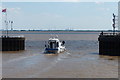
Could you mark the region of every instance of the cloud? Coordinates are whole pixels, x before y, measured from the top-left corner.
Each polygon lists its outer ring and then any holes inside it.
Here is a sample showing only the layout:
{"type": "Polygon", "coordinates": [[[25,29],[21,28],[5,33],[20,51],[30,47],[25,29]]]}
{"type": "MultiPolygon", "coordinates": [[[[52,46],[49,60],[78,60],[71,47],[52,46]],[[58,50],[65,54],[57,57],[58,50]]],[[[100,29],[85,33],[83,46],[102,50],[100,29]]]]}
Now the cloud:
{"type": "Polygon", "coordinates": [[[104,4],[104,2],[98,1],[94,2],[97,4],[104,4]]]}
{"type": "Polygon", "coordinates": [[[63,18],[64,16],[59,14],[47,13],[42,13],[38,15],[41,16],[45,16],[47,19],[47,17],[56,18],[54,19],[59,18],[63,18]]]}
{"type": "Polygon", "coordinates": [[[73,1],[78,2],[82,0],[65,0],[68,1],[72,1],[75,2],[73,1]]]}
{"type": "Polygon", "coordinates": [[[18,11],[22,9],[17,7],[15,8],[6,8],[10,11],[18,11]]]}
{"type": "Polygon", "coordinates": [[[17,7],[15,8],[7,8],[10,10],[18,10],[22,9],[17,7]]]}
{"type": "Polygon", "coordinates": [[[110,8],[100,8],[100,10],[105,11],[110,11],[110,8]]]}
{"type": "Polygon", "coordinates": [[[120,0],[2,0],[2,2],[118,2],[120,0]]]}
{"type": "Polygon", "coordinates": [[[17,14],[21,12],[21,8],[17,7],[15,8],[7,8],[7,12],[11,14],[12,13],[13,13],[17,14]]]}
{"type": "Polygon", "coordinates": [[[2,0],[2,2],[78,2],[82,0],[80,0],[2,0]]]}

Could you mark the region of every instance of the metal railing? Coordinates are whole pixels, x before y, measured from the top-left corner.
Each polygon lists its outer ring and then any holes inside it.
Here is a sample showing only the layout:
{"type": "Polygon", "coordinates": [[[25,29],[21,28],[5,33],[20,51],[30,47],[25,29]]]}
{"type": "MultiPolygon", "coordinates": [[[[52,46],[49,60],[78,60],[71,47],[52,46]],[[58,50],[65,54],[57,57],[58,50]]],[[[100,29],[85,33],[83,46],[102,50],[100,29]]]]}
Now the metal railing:
{"type": "Polygon", "coordinates": [[[102,36],[120,36],[120,33],[105,33],[101,32],[100,35],[100,36],[104,35],[102,36]]]}
{"type": "Polygon", "coordinates": [[[18,36],[0,36],[0,38],[14,38],[18,37],[18,38],[22,37],[23,39],[24,35],[20,35],[18,36]]]}

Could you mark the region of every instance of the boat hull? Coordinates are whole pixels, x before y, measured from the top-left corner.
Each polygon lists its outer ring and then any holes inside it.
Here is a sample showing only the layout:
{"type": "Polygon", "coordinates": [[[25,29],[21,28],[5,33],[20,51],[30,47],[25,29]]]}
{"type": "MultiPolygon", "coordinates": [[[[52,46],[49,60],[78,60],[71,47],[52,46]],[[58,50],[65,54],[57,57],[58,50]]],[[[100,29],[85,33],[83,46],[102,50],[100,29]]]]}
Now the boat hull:
{"type": "Polygon", "coordinates": [[[60,49],[56,49],[46,48],[44,53],[49,54],[54,54],[63,52],[67,49],[64,48],[60,49]]]}

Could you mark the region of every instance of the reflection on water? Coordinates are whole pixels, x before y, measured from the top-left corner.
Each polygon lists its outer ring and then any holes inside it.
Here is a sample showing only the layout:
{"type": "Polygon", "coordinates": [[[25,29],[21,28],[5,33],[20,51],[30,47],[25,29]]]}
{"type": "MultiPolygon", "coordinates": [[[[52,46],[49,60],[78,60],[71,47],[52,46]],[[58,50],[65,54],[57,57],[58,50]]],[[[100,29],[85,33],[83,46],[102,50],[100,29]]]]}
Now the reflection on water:
{"type": "Polygon", "coordinates": [[[22,78],[117,78],[118,76],[118,57],[110,56],[99,56],[98,53],[98,42],[96,39],[98,36],[98,34],[87,34],[83,37],[84,34],[74,34],[74,36],[73,38],[73,34],[59,34],[60,38],[66,41],[66,45],[67,51],[63,52],[65,53],[55,54],[43,54],[44,50],[44,42],[48,39],[43,40],[44,37],[40,38],[42,36],[50,36],[47,34],[40,34],[36,36],[34,33],[33,36],[30,40],[29,38],[32,37],[28,34],[24,34],[27,38],[26,45],[26,49],[25,51],[11,52],[3,52],[3,77],[13,78],[13,77],[17,78],[21,77],[22,78]],[[92,35],[93,38],[87,39],[92,35]],[[37,38],[36,40],[34,39],[37,38]],[[67,36],[67,40],[66,38],[67,36]]]}
{"type": "Polygon", "coordinates": [[[100,55],[101,60],[102,59],[109,60],[118,60],[118,56],[110,56],[100,55]]]}

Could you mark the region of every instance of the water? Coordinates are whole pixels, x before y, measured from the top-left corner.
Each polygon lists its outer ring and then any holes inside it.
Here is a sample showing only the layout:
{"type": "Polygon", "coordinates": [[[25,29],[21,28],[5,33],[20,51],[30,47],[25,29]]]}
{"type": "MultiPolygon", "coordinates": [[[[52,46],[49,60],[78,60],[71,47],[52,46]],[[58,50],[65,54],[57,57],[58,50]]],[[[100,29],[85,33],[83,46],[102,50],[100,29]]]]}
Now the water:
{"type": "Polygon", "coordinates": [[[24,51],[7,52],[3,52],[3,56],[2,54],[3,60],[3,68],[2,66],[3,73],[3,77],[8,78],[118,78],[118,59],[117,57],[109,56],[99,56],[98,53],[98,43],[97,39],[99,34],[98,32],[90,32],[86,32],[85,34],[81,32],[68,32],[64,34],[62,33],[64,32],[58,32],[59,34],[58,35],[61,40],[65,40],[66,44],[65,45],[67,50],[63,53],[57,54],[43,54],[44,50],[44,46],[45,42],[46,41],[50,38],[50,34],[54,32],[10,32],[11,34],[9,35],[15,35],[13,36],[22,35],[21,33],[30,33],[28,34],[24,34],[25,38],[26,36],[26,50],[24,51]]]}

